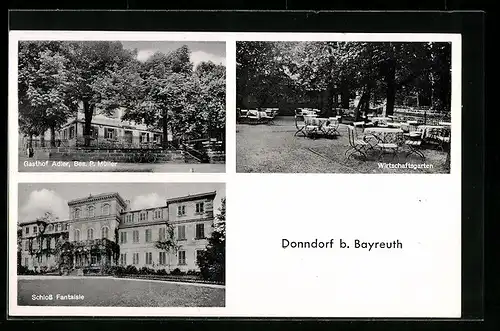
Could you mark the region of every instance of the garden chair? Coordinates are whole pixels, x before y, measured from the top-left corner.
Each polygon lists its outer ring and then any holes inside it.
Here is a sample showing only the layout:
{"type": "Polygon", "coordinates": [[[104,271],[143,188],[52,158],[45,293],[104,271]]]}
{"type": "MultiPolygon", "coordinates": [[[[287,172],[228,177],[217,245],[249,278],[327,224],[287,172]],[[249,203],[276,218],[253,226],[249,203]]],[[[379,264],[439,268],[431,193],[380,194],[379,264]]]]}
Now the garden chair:
{"type": "Polygon", "coordinates": [[[328,121],[324,127],[326,135],[335,136],[341,135],[340,134],[338,130],[340,118],[340,116],[336,116],[334,117],[330,117],[328,120],[328,121]]]}
{"type": "Polygon", "coordinates": [[[371,134],[365,134],[364,131],[366,123],[361,121],[359,122],[353,122],[353,126],[359,138],[359,134],[358,131],[362,133],[362,135],[361,139],[368,143],[368,148],[370,149],[374,149],[374,148],[380,141],[380,140],[377,135],[371,134]]]}
{"type": "Polygon", "coordinates": [[[420,135],[413,135],[413,136],[405,134],[404,145],[406,145],[409,149],[409,151],[406,156],[407,157],[413,154],[415,154],[419,156],[424,160],[425,160],[425,156],[421,150],[420,149],[422,145],[423,142],[422,138],[421,133],[420,131],[420,135]]]}
{"type": "Polygon", "coordinates": [[[379,160],[382,156],[382,155],[388,153],[386,152],[391,152],[392,156],[393,154],[393,159],[398,153],[400,148],[404,142],[403,139],[403,134],[401,134],[397,133],[396,135],[395,133],[395,139],[392,141],[387,141],[385,136],[383,141],[381,141],[375,146],[380,149],[379,160]]]}
{"type": "Polygon", "coordinates": [[[305,115],[304,118],[304,127],[305,135],[311,138],[315,138],[318,133],[320,129],[320,125],[317,119],[312,116],[305,115]]]}
{"type": "Polygon", "coordinates": [[[428,134],[429,140],[437,144],[438,147],[443,151],[444,151],[444,146],[448,146],[449,147],[451,140],[451,132],[450,128],[446,127],[441,127],[443,128],[430,128],[428,134]]]}
{"type": "Polygon", "coordinates": [[[367,148],[369,148],[369,144],[364,140],[359,138],[357,134],[356,129],[354,126],[347,126],[349,139],[349,145],[350,147],[346,150],[345,155],[348,159],[356,152],[363,156],[363,157],[366,161],[367,158],[366,151],[367,148]]]}
{"type": "Polygon", "coordinates": [[[295,136],[300,133],[302,133],[305,137],[306,135],[304,131],[305,127],[304,115],[303,117],[301,109],[296,109],[295,111],[295,115],[294,119],[295,123],[295,126],[297,130],[294,135],[295,136]],[[302,119],[302,123],[300,125],[299,120],[302,119]]]}

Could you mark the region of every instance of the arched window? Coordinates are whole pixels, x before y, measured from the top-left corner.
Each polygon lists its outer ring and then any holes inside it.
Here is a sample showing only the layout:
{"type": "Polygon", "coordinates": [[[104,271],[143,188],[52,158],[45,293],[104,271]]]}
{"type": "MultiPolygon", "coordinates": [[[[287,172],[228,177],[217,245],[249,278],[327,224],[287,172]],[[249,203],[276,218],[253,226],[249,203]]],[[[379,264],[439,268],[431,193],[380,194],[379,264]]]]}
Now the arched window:
{"type": "Polygon", "coordinates": [[[94,232],[92,228],[89,228],[87,231],[87,240],[93,240],[93,234],[94,232]]]}
{"type": "Polygon", "coordinates": [[[101,230],[102,233],[101,234],[102,239],[108,239],[109,228],[105,226],[105,228],[104,226],[101,230]]]}
{"type": "Polygon", "coordinates": [[[78,229],[76,229],[74,233],[74,241],[80,241],[80,230],[78,229]]]}
{"type": "Polygon", "coordinates": [[[95,215],[95,208],[93,206],[89,206],[88,209],[88,217],[94,217],[95,215]]]}
{"type": "Polygon", "coordinates": [[[81,216],[80,209],[76,208],[78,209],[75,209],[74,214],[75,212],[75,219],[79,219],[81,216]]]}
{"type": "Polygon", "coordinates": [[[102,214],[105,215],[109,215],[110,213],[110,206],[108,204],[104,204],[106,205],[103,205],[102,210],[102,214]]]}

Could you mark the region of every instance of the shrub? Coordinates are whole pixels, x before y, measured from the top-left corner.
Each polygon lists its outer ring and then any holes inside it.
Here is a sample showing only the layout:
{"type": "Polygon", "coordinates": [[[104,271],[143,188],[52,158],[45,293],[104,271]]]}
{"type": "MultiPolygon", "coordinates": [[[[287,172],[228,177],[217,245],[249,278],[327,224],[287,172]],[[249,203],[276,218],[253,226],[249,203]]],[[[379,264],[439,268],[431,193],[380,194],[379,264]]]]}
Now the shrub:
{"type": "Polygon", "coordinates": [[[168,274],[166,270],[167,269],[158,269],[156,272],[157,275],[166,275],[168,274]]]}
{"type": "Polygon", "coordinates": [[[178,276],[186,274],[179,269],[180,268],[176,268],[170,272],[170,275],[178,276]]]}
{"type": "Polygon", "coordinates": [[[125,273],[128,274],[134,275],[138,273],[138,269],[136,267],[132,265],[128,265],[125,269],[125,273]]]}
{"type": "Polygon", "coordinates": [[[186,274],[188,275],[199,276],[201,273],[200,272],[193,269],[189,269],[191,270],[188,270],[186,274]]]}

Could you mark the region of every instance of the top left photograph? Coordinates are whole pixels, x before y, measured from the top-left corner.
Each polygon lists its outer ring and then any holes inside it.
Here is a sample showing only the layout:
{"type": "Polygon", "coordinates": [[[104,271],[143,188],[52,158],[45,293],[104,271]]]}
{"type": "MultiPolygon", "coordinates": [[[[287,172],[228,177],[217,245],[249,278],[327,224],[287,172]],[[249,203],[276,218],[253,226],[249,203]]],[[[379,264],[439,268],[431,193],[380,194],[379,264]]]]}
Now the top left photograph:
{"type": "Polygon", "coordinates": [[[216,173],[225,172],[226,100],[226,43],[221,41],[67,40],[18,40],[17,56],[18,172],[181,172],[216,173]]]}

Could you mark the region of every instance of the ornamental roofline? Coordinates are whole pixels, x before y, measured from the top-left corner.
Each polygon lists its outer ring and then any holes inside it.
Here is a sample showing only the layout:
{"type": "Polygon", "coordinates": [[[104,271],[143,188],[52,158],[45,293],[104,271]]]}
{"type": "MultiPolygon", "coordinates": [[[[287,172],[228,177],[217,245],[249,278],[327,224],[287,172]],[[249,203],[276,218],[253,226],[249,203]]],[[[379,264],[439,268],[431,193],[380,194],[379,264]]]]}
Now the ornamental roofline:
{"type": "Polygon", "coordinates": [[[96,201],[100,201],[112,198],[116,198],[121,205],[122,207],[126,207],[126,204],[124,199],[116,192],[111,192],[109,193],[105,193],[94,195],[90,195],[87,197],[80,198],[71,200],[68,202],[68,206],[72,206],[77,204],[84,203],[92,202],[96,201]]]}
{"type": "Polygon", "coordinates": [[[183,196],[181,197],[171,198],[166,200],[167,204],[187,201],[196,200],[203,198],[210,198],[215,199],[216,193],[216,191],[212,191],[210,192],[202,193],[190,195],[183,196]]]}

